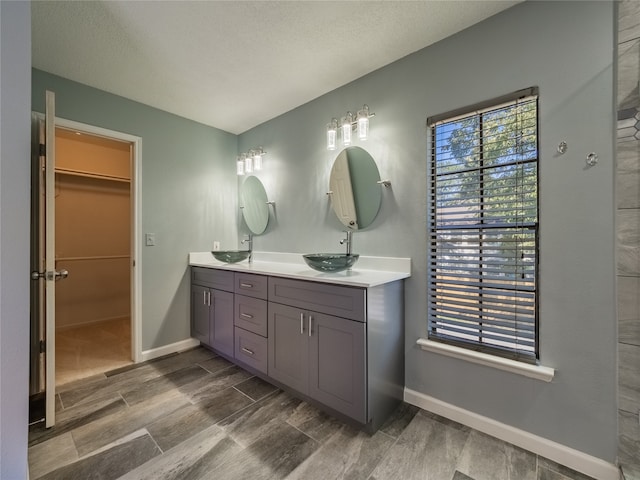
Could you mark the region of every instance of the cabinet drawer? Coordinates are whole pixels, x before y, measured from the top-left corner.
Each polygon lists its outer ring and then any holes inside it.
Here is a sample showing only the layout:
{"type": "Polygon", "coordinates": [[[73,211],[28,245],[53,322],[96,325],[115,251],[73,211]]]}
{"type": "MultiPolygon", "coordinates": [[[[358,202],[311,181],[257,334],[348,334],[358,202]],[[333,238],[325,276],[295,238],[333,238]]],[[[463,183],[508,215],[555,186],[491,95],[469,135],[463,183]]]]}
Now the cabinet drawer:
{"type": "Polygon", "coordinates": [[[267,292],[268,278],[267,276],[235,272],[235,293],[267,300],[267,292]]]}
{"type": "Polygon", "coordinates": [[[366,292],[364,288],[350,287],[274,277],[269,277],[269,301],[297,307],[304,309],[365,322],[365,312],[366,292]]]}
{"type": "Polygon", "coordinates": [[[234,320],[235,326],[239,327],[265,337],[267,336],[267,301],[261,299],[235,294],[234,320]]]}
{"type": "Polygon", "coordinates": [[[254,333],[250,332],[235,326],[235,359],[267,375],[267,339],[254,333]]]}
{"type": "Polygon", "coordinates": [[[234,278],[234,272],[222,270],[198,267],[191,267],[191,283],[226,291],[233,292],[234,278]]]}

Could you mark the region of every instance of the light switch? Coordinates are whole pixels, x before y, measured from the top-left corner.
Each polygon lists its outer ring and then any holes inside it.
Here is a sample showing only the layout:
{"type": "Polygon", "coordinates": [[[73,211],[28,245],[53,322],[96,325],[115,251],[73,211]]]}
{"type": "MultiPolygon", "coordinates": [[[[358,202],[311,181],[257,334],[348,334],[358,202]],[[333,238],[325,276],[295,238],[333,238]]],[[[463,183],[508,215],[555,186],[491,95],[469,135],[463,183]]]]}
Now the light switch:
{"type": "Polygon", "coordinates": [[[145,242],[146,246],[154,246],[156,245],[155,240],[155,234],[153,233],[146,233],[145,236],[145,242]]]}

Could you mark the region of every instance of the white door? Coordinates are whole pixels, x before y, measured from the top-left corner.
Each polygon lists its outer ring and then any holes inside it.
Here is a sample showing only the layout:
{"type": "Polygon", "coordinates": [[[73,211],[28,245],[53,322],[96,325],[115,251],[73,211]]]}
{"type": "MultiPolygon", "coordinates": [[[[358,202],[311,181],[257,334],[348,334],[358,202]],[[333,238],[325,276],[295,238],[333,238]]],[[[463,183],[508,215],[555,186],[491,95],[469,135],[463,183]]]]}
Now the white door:
{"type": "Polygon", "coordinates": [[[40,187],[43,207],[40,212],[40,228],[39,241],[45,244],[37,250],[45,257],[38,260],[38,271],[32,273],[33,278],[45,283],[44,289],[40,288],[44,295],[39,302],[45,306],[40,312],[45,316],[39,323],[44,326],[45,416],[45,424],[47,428],[52,427],[55,423],[55,282],[68,276],[67,270],[56,271],[55,258],[55,96],[53,92],[47,90],[44,129],[40,144],[44,144],[44,149],[40,149],[40,153],[44,155],[41,172],[40,187]]]}

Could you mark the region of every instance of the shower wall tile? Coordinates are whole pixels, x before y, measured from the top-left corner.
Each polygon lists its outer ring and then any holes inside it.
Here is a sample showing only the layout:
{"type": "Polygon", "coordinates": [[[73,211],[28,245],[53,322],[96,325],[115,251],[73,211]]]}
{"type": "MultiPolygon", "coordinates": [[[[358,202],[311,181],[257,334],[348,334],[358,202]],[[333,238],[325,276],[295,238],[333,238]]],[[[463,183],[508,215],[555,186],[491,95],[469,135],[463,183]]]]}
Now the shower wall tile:
{"type": "Polygon", "coordinates": [[[619,342],[640,346],[640,277],[636,277],[618,276],[617,281],[618,328],[619,338],[619,342]]]}
{"type": "Polygon", "coordinates": [[[628,345],[620,342],[618,345],[619,369],[618,381],[619,395],[618,409],[633,413],[637,413],[640,407],[640,347],[633,345],[628,345]]]}
{"type": "Polygon", "coordinates": [[[638,79],[640,64],[640,41],[636,40],[620,45],[618,51],[618,95],[617,99],[618,109],[624,109],[638,106],[640,102],[640,98],[638,88],[638,79]]]}
{"type": "Polygon", "coordinates": [[[616,184],[616,190],[617,206],[619,209],[640,208],[640,141],[634,139],[626,141],[619,139],[617,143],[617,161],[616,184]]]}
{"type": "Polygon", "coordinates": [[[640,215],[638,215],[638,209],[623,209],[617,211],[617,254],[618,274],[628,276],[636,276],[640,275],[640,215]]]}
{"type": "Polygon", "coordinates": [[[640,36],[640,3],[636,0],[623,0],[618,2],[618,43],[622,43],[639,38],[640,36]]]}

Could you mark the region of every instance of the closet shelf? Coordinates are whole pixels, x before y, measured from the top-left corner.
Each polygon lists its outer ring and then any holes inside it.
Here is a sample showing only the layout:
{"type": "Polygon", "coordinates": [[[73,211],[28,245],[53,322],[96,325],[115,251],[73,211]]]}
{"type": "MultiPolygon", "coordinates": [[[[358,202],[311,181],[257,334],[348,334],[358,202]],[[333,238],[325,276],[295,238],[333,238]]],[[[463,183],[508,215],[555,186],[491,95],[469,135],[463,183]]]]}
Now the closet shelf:
{"type": "Polygon", "coordinates": [[[106,260],[125,259],[129,259],[131,255],[113,255],[109,256],[103,255],[105,256],[87,256],[65,257],[56,257],[55,261],[77,261],[98,260],[106,260]]]}
{"type": "Polygon", "coordinates": [[[112,175],[100,174],[95,173],[76,170],[60,168],[56,168],[55,171],[56,174],[83,177],[104,180],[120,182],[129,183],[132,181],[129,178],[112,175]]]}

